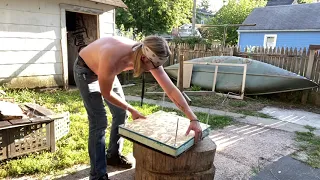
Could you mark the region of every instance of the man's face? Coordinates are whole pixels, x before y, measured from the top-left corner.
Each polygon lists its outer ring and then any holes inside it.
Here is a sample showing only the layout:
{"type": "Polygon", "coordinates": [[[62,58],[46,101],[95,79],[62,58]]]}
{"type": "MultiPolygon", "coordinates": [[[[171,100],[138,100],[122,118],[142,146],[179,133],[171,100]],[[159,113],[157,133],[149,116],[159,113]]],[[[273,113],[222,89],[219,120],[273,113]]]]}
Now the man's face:
{"type": "Polygon", "coordinates": [[[155,66],[153,62],[144,55],[141,56],[141,60],[143,63],[143,69],[146,71],[150,71],[150,70],[158,68],[159,67],[155,66]]]}

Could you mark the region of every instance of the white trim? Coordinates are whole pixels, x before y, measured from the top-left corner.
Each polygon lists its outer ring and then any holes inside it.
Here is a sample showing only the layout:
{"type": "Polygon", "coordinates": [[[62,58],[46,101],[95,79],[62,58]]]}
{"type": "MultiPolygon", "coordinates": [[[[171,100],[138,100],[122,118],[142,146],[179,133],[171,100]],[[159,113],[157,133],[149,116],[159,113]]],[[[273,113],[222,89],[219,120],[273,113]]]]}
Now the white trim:
{"type": "Polygon", "coordinates": [[[60,16],[61,34],[61,51],[62,65],[63,75],[64,89],[67,89],[68,87],[68,55],[67,44],[67,40],[66,17],[66,9],[62,8],[60,10],[60,16]]]}
{"type": "Polygon", "coordinates": [[[94,15],[99,15],[104,13],[105,12],[101,9],[97,9],[84,7],[80,6],[73,5],[61,3],[59,5],[61,9],[66,9],[64,10],[75,12],[94,15]]]}
{"type": "Polygon", "coordinates": [[[240,33],[243,32],[311,32],[309,31],[314,32],[320,32],[320,29],[303,29],[299,30],[300,29],[296,30],[238,30],[236,31],[240,33]]]}
{"type": "MultiPolygon", "coordinates": [[[[67,38],[66,19],[66,11],[76,12],[85,14],[96,15],[98,19],[104,12],[103,10],[90,8],[72,5],[66,4],[61,3],[60,5],[59,3],[60,9],[60,17],[61,37],[61,47],[62,65],[63,75],[64,87],[66,90],[69,86],[68,77],[68,57],[67,38]]],[[[97,24],[97,31],[100,35],[100,24],[97,24]]]]}
{"type": "Polygon", "coordinates": [[[237,42],[239,48],[240,44],[240,32],[238,32],[238,44],[237,42]]]}
{"type": "Polygon", "coordinates": [[[265,34],[264,37],[263,47],[267,48],[265,47],[270,48],[266,46],[266,41],[268,37],[272,37],[275,38],[275,43],[273,47],[272,45],[272,48],[276,47],[277,41],[277,34],[265,34]]]}

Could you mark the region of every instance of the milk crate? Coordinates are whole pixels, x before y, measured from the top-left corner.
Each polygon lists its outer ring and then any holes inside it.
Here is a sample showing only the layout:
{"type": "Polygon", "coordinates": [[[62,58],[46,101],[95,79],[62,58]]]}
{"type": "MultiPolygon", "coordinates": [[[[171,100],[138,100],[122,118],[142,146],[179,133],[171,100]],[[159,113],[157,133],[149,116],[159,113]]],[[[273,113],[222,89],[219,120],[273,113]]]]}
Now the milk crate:
{"type": "Polygon", "coordinates": [[[54,120],[55,134],[55,141],[61,140],[60,139],[68,134],[70,129],[70,116],[69,112],[66,112],[62,114],[59,116],[61,117],[54,120]]]}
{"type": "MultiPolygon", "coordinates": [[[[19,123],[15,124],[11,124],[7,126],[2,126],[0,130],[0,160],[7,159],[43,150],[53,150],[55,145],[55,141],[51,141],[51,134],[51,130],[50,126],[53,126],[53,121],[49,119],[41,119],[43,120],[36,119],[35,121],[31,121],[27,124],[21,124],[29,120],[23,120],[20,125],[19,123]]],[[[1,121],[2,125],[6,122],[2,122],[1,121]]]]}
{"type": "Polygon", "coordinates": [[[19,156],[43,150],[49,150],[50,148],[50,135],[48,131],[48,124],[46,123],[38,123],[40,124],[29,125],[12,128],[8,129],[7,139],[9,140],[8,152],[8,158],[16,157],[19,156]]]}
{"type": "Polygon", "coordinates": [[[16,119],[5,121],[0,121],[0,161],[11,158],[29,154],[29,153],[36,152],[44,150],[49,150],[52,152],[54,152],[56,148],[56,141],[67,135],[69,133],[70,125],[70,116],[69,112],[65,112],[60,114],[55,114],[50,110],[39,105],[35,104],[25,104],[26,107],[33,110],[32,112],[37,114],[37,116],[23,119],[16,119]]]}

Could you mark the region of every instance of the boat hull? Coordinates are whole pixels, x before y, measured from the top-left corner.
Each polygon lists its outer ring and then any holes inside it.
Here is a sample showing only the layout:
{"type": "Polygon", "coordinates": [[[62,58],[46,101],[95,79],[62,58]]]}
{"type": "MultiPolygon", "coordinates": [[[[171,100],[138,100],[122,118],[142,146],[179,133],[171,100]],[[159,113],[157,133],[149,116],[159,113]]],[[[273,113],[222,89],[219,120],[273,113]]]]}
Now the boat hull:
{"type": "MultiPolygon", "coordinates": [[[[199,58],[187,61],[197,63],[197,62],[220,63],[247,64],[247,68],[245,88],[245,94],[250,95],[270,94],[275,93],[286,92],[310,89],[318,87],[318,84],[304,77],[272,65],[251,59],[231,56],[213,56],[211,57],[199,58]]],[[[231,92],[240,94],[243,76],[243,67],[235,66],[219,66],[218,71],[215,91],[226,93],[231,92]]],[[[212,88],[215,70],[215,65],[194,64],[192,73],[191,82],[192,85],[196,85],[208,90],[212,90],[212,88]]],[[[178,75],[179,63],[171,66],[165,67],[165,70],[169,76],[176,79],[178,75]]]]}

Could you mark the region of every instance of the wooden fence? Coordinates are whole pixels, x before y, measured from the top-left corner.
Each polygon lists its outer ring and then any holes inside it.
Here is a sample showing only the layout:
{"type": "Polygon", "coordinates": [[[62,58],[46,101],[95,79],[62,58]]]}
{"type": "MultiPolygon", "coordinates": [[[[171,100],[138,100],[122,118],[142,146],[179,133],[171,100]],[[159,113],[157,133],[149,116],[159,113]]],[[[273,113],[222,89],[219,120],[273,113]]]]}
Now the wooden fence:
{"type": "MultiPolygon", "coordinates": [[[[187,44],[177,44],[171,43],[170,48],[172,52],[170,59],[164,66],[175,64],[179,62],[178,58],[180,55],[184,55],[184,59],[185,61],[196,58],[212,56],[234,56],[251,58],[260,61],[271,64],[273,65],[298,74],[298,75],[306,77],[319,84],[320,84],[320,55],[319,51],[316,51],[314,58],[313,64],[308,66],[310,50],[305,48],[304,49],[290,48],[269,48],[257,47],[250,50],[246,48],[242,53],[239,47],[235,46],[229,46],[225,47],[219,46],[208,46],[197,44],[192,47],[187,44]]],[[[313,89],[320,101],[320,88],[317,89],[313,89]]]]}

